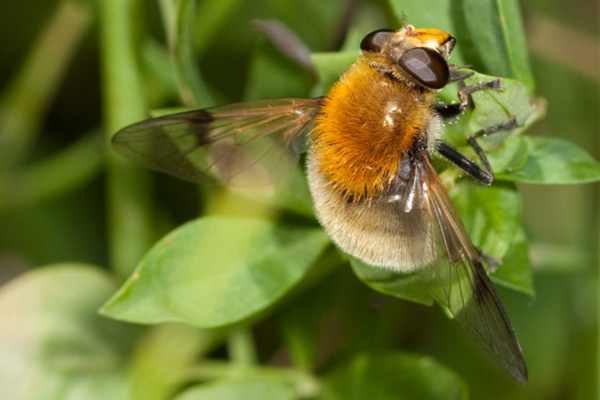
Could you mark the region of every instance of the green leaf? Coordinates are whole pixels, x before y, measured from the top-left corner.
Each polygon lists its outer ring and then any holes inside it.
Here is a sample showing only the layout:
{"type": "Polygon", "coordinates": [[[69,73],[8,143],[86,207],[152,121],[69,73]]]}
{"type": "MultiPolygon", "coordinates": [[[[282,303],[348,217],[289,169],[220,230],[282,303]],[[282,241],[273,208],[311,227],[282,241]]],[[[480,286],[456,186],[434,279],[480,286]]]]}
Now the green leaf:
{"type": "Polygon", "coordinates": [[[324,392],[320,399],[325,400],[349,399],[406,400],[453,400],[468,399],[468,388],[458,375],[430,358],[424,356],[400,353],[387,353],[385,354],[369,354],[359,355],[349,362],[345,363],[326,378],[324,392]]]}
{"type": "Polygon", "coordinates": [[[143,259],[132,276],[112,299],[102,309],[103,314],[119,319],[142,323],[183,322],[201,327],[215,327],[235,323],[252,316],[272,305],[302,280],[312,265],[329,243],[327,237],[320,229],[277,226],[268,220],[221,217],[205,217],[184,225],[162,239],[143,259]]]}
{"type": "Polygon", "coordinates": [[[510,248],[504,257],[502,263],[492,275],[492,281],[513,290],[532,296],[536,293],[533,284],[533,276],[531,263],[529,257],[529,245],[523,229],[520,228],[510,248]]]}
{"type": "Polygon", "coordinates": [[[505,41],[513,77],[525,83],[530,89],[534,89],[534,79],[529,58],[519,0],[496,0],[500,20],[505,41]]]}
{"type": "Polygon", "coordinates": [[[452,199],[474,244],[486,254],[500,262],[500,266],[492,275],[494,282],[526,294],[533,294],[533,287],[531,265],[528,258],[528,247],[522,228],[522,203],[520,194],[513,188],[500,185],[485,187],[463,181],[452,193],[452,199]]]}
{"type": "MultiPolygon", "coordinates": [[[[497,90],[488,90],[476,92],[473,96],[475,106],[475,110],[469,114],[469,118],[470,128],[474,130],[488,127],[494,124],[504,122],[513,117],[517,120],[519,127],[515,132],[522,132],[543,115],[545,111],[545,104],[530,95],[526,86],[522,83],[518,81],[506,78],[501,78],[501,89],[497,90]]],[[[477,73],[471,78],[467,80],[467,84],[475,84],[483,82],[487,82],[498,78],[496,77],[477,73]]]]}
{"type": "Polygon", "coordinates": [[[497,185],[486,187],[467,181],[462,181],[451,193],[451,198],[473,243],[488,255],[500,259],[507,253],[520,226],[521,208],[521,198],[519,194],[514,188],[497,185]]]}
{"type": "Polygon", "coordinates": [[[483,64],[483,70],[488,73],[500,76],[507,77],[511,76],[511,69],[506,49],[506,42],[503,33],[503,29],[496,4],[496,0],[462,0],[463,5],[462,10],[464,16],[463,20],[472,37],[472,43],[476,49],[483,64]]]}
{"type": "Polygon", "coordinates": [[[528,140],[523,136],[512,134],[507,137],[499,144],[494,148],[487,152],[488,159],[497,178],[504,171],[510,172],[521,169],[527,161],[528,157],[528,140]]]}
{"type": "Polygon", "coordinates": [[[515,78],[523,82],[531,89],[533,88],[533,77],[529,63],[519,7],[518,0],[463,0],[463,7],[464,21],[473,39],[472,44],[476,49],[483,64],[483,71],[495,75],[515,78]]]}
{"type": "Polygon", "coordinates": [[[516,170],[499,174],[499,178],[523,183],[542,184],[573,184],[595,182],[600,180],[600,163],[594,159],[586,152],[574,144],[561,139],[541,137],[526,137],[529,150],[527,161],[522,167],[516,170]]]}
{"type": "Polygon", "coordinates": [[[7,399],[127,399],[127,383],[125,379],[123,354],[128,351],[134,332],[126,326],[100,317],[96,311],[115,288],[112,279],[94,267],[78,264],[60,264],[46,267],[24,274],[5,285],[0,291],[0,314],[4,320],[0,324],[0,398],[7,399]]]}
{"type": "MultiPolygon", "coordinates": [[[[466,145],[466,137],[481,129],[505,122],[515,117],[519,126],[515,129],[511,130],[510,135],[520,134],[545,114],[545,103],[531,96],[526,86],[518,81],[506,78],[500,78],[501,88],[497,90],[489,90],[479,91],[473,94],[474,108],[466,112],[458,121],[447,126],[446,135],[454,145],[466,145]]],[[[492,151],[506,139],[508,132],[506,134],[498,133],[479,140],[487,151],[492,151]]],[[[500,79],[494,76],[486,75],[475,72],[473,76],[465,81],[469,86],[500,79]]],[[[448,85],[440,95],[445,101],[452,101],[458,89],[455,85],[448,85]]]]}
{"type": "Polygon", "coordinates": [[[252,377],[252,379],[244,379],[225,381],[198,386],[188,390],[176,398],[176,400],[237,400],[241,399],[248,400],[292,400],[297,399],[296,393],[293,387],[288,383],[274,379],[252,377]]]}
{"type": "MultiPolygon", "coordinates": [[[[445,139],[473,159],[477,156],[466,143],[466,138],[480,130],[498,124],[506,122],[512,118],[516,119],[518,126],[510,131],[499,132],[479,139],[478,141],[486,153],[498,179],[507,179],[512,172],[520,170],[527,163],[529,148],[529,139],[520,135],[545,114],[545,102],[530,96],[528,89],[523,83],[507,78],[501,78],[501,89],[477,92],[473,96],[474,108],[467,112],[456,121],[446,125],[443,135],[445,139]]],[[[467,84],[477,84],[483,82],[488,82],[498,78],[492,76],[475,73],[475,75],[467,80],[467,84]]],[[[447,102],[451,102],[457,89],[455,85],[449,85],[439,96],[447,102]]]]}
{"type": "Polygon", "coordinates": [[[360,280],[373,289],[384,294],[425,305],[433,306],[434,298],[431,294],[434,288],[434,284],[426,279],[423,275],[416,273],[399,273],[368,265],[357,259],[351,258],[351,265],[354,272],[360,280]]]}

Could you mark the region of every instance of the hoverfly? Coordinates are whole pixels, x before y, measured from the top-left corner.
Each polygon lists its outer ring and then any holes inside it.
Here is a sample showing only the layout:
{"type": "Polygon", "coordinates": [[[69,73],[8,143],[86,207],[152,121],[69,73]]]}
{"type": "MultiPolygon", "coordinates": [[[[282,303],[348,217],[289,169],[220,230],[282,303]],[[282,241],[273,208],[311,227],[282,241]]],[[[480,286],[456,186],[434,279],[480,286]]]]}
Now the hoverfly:
{"type": "Polygon", "coordinates": [[[470,103],[470,94],[476,91],[500,88],[497,80],[469,86],[463,82],[469,76],[447,62],[456,42],[450,34],[438,29],[420,29],[407,25],[398,30],[378,30],[367,35],[361,42],[362,53],[351,68],[342,76],[325,97],[310,99],[281,99],[238,104],[180,113],[146,120],[124,128],[113,137],[113,145],[117,151],[154,169],[194,182],[202,181],[208,172],[226,180],[247,169],[261,157],[250,157],[242,150],[275,139],[289,144],[304,138],[308,145],[307,176],[317,218],[339,248],[370,265],[402,273],[439,271],[441,276],[452,277],[436,301],[449,307],[459,302],[461,311],[455,316],[517,381],[527,381],[527,371],[521,348],[506,313],[484,268],[486,257],[474,246],[466,233],[430,160],[431,154],[438,153],[481,184],[490,185],[494,178],[489,162],[477,141],[478,137],[515,126],[514,119],[478,132],[468,139],[482,166],[458,152],[439,138],[443,120],[459,116],[470,103]],[[436,92],[454,80],[460,83],[459,103],[443,104],[436,102],[436,92]],[[443,267],[433,263],[439,259],[446,259],[443,267]]]}

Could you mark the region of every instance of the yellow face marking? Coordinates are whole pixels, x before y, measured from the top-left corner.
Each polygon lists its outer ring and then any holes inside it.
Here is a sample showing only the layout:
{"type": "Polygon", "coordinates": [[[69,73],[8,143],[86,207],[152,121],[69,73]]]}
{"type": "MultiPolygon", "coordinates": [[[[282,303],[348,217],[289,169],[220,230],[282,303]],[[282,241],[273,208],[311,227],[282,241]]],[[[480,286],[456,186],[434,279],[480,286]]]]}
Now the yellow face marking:
{"type": "Polygon", "coordinates": [[[437,50],[452,37],[448,32],[435,28],[416,28],[412,25],[408,25],[400,32],[402,39],[410,45],[409,47],[425,47],[437,50]]]}
{"type": "Polygon", "coordinates": [[[424,45],[428,44],[432,44],[437,47],[445,43],[450,37],[449,33],[435,28],[425,28],[421,29],[414,29],[414,37],[418,40],[424,45]]]}

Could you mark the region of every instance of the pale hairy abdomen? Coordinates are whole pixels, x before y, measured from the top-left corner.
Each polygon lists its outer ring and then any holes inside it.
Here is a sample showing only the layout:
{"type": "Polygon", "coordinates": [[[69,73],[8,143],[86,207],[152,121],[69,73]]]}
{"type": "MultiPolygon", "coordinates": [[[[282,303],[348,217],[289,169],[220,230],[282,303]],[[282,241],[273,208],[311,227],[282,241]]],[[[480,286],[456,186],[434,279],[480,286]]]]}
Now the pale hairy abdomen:
{"type": "Polygon", "coordinates": [[[439,250],[435,246],[436,242],[433,238],[435,226],[431,213],[426,210],[415,208],[410,213],[404,212],[402,205],[397,202],[387,202],[383,199],[374,201],[347,201],[338,193],[321,173],[313,151],[310,150],[307,161],[307,169],[309,184],[317,217],[321,224],[339,248],[368,264],[402,272],[411,272],[431,264],[439,255],[439,250]]]}

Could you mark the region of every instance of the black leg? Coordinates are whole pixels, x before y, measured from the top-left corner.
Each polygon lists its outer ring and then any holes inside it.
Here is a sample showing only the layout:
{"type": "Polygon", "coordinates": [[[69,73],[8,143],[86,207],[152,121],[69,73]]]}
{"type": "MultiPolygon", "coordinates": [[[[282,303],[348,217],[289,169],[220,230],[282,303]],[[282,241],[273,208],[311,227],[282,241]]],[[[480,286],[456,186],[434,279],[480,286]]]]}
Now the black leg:
{"type": "Polygon", "coordinates": [[[467,142],[474,150],[482,165],[481,167],[453,148],[444,142],[438,142],[436,148],[440,154],[453,163],[479,182],[486,185],[490,185],[494,179],[494,174],[490,163],[484,151],[476,140],[483,137],[502,131],[512,129],[518,126],[517,119],[514,117],[509,120],[480,130],[467,138],[467,142]]]}
{"type": "Polygon", "coordinates": [[[436,144],[436,149],[441,155],[461,169],[470,176],[482,184],[487,185],[491,185],[494,179],[493,173],[482,168],[452,147],[444,142],[441,141],[436,144]]]}
{"type": "Polygon", "coordinates": [[[516,117],[512,117],[512,118],[506,121],[480,130],[476,132],[472,135],[467,138],[467,142],[475,152],[477,156],[480,160],[483,165],[483,167],[493,178],[494,176],[493,171],[488,159],[484,151],[481,147],[477,141],[477,139],[483,137],[488,136],[495,133],[516,128],[518,125],[516,117]]]}
{"type": "MultiPolygon", "coordinates": [[[[440,142],[436,145],[438,152],[479,182],[486,185],[490,185],[494,180],[493,170],[485,153],[477,141],[477,139],[500,131],[512,129],[518,126],[515,116],[509,120],[480,130],[467,138],[467,142],[475,152],[482,165],[481,167],[444,142],[440,142]]],[[[468,107],[472,106],[472,102],[471,95],[477,91],[488,90],[497,90],[501,88],[501,81],[498,79],[467,86],[464,81],[473,74],[469,71],[463,72],[455,65],[450,69],[452,81],[457,81],[459,85],[458,97],[460,102],[447,104],[435,104],[435,111],[444,119],[450,119],[455,118],[461,114],[468,107]]]]}
{"type": "Polygon", "coordinates": [[[499,79],[494,80],[473,85],[464,85],[464,79],[457,79],[461,87],[458,92],[459,102],[447,104],[439,103],[434,106],[437,113],[444,119],[451,119],[457,117],[468,107],[472,105],[471,95],[477,91],[486,90],[497,90],[501,88],[501,83],[499,79]]]}

